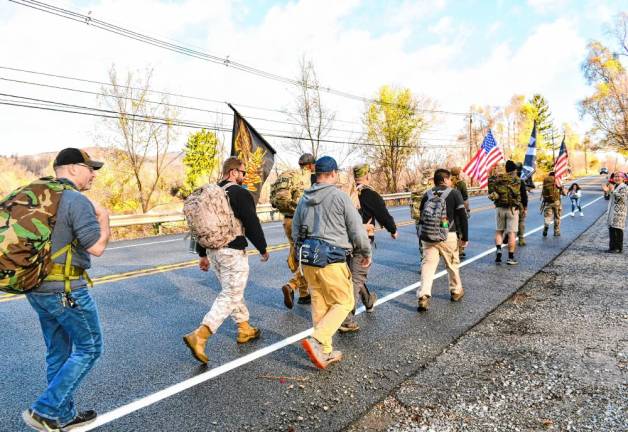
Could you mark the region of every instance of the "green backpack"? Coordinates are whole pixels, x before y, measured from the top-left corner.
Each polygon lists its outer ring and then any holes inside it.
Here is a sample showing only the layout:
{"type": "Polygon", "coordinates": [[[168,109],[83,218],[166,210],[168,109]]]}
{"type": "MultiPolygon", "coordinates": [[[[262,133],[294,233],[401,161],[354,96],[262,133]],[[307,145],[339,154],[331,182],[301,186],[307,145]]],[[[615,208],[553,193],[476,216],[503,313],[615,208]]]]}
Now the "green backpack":
{"type": "Polygon", "coordinates": [[[272,207],[278,210],[285,216],[292,217],[296,209],[299,200],[304,190],[310,186],[309,175],[300,170],[290,170],[280,174],[275,182],[270,185],[270,203],[272,207]]]}
{"type": "Polygon", "coordinates": [[[12,294],[22,294],[39,286],[47,276],[52,259],[66,252],[69,246],[62,248],[53,255],[51,251],[52,244],[51,237],[61,196],[63,191],[74,189],[71,185],[62,183],[51,177],[45,177],[37,180],[26,186],[17,189],[0,201],[0,290],[12,294]]]}
{"type": "Polygon", "coordinates": [[[421,187],[417,186],[417,187],[412,188],[410,196],[410,208],[411,218],[416,221],[419,221],[421,216],[420,211],[420,206],[423,196],[429,187],[425,186],[421,187]]]}
{"type": "Polygon", "coordinates": [[[553,203],[560,200],[560,191],[558,187],[556,187],[555,176],[547,176],[543,181],[542,192],[542,196],[543,202],[549,203],[553,203]]]}
{"type": "Polygon", "coordinates": [[[489,193],[489,197],[497,207],[519,207],[521,199],[520,196],[520,181],[518,177],[514,177],[509,174],[504,173],[491,177],[489,180],[489,185],[488,189],[489,193]]]}

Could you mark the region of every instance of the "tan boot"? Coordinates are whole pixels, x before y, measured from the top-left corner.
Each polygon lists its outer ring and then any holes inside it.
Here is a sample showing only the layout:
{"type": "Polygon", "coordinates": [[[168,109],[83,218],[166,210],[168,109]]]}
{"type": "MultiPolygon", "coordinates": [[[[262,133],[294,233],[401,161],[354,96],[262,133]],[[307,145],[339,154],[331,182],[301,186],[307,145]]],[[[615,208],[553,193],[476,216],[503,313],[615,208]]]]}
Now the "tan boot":
{"type": "Polygon", "coordinates": [[[183,338],[184,342],[188,347],[191,351],[195,359],[202,363],[207,364],[208,358],[205,353],[205,349],[208,338],[212,335],[212,331],[208,327],[204,325],[200,325],[199,327],[190,333],[186,334],[183,338]]]}
{"type": "Polygon", "coordinates": [[[237,323],[238,329],[237,339],[237,343],[243,344],[258,338],[262,332],[257,328],[250,326],[248,321],[244,321],[246,322],[237,323]]]}

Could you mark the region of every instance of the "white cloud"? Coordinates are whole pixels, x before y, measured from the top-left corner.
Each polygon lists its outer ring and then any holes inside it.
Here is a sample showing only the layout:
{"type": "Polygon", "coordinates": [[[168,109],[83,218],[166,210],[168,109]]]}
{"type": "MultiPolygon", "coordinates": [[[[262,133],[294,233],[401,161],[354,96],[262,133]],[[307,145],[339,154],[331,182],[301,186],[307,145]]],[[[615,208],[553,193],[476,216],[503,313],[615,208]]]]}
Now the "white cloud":
{"type": "Polygon", "coordinates": [[[555,11],[564,8],[569,2],[569,0],[528,0],[528,5],[538,13],[545,13],[551,11],[555,11]]]}
{"type": "Polygon", "coordinates": [[[428,31],[436,35],[445,35],[451,33],[453,30],[453,26],[452,17],[446,16],[440,19],[433,25],[428,27],[428,31]]]}

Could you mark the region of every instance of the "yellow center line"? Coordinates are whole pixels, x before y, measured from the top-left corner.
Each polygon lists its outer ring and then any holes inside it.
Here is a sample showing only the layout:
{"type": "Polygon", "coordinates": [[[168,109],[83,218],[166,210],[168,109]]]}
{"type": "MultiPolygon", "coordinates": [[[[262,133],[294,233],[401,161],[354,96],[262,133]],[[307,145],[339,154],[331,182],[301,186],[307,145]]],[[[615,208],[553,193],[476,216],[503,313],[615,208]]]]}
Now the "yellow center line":
{"type": "MultiPolygon", "coordinates": [[[[176,270],[194,267],[198,264],[198,259],[176,263],[156,266],[148,268],[98,277],[93,279],[94,285],[116,282],[133,278],[153,275],[176,270]]],[[[14,294],[5,294],[0,296],[0,303],[16,300],[24,298],[24,295],[14,294]]],[[[284,250],[289,248],[289,243],[281,243],[266,247],[268,252],[275,252],[284,250]]],[[[486,211],[495,207],[490,205],[472,209],[472,213],[486,211]]],[[[397,226],[402,227],[416,224],[414,220],[397,222],[397,226]]],[[[256,255],[260,253],[257,250],[253,249],[247,251],[247,255],[256,255]]],[[[380,227],[377,231],[385,230],[380,227]]]]}

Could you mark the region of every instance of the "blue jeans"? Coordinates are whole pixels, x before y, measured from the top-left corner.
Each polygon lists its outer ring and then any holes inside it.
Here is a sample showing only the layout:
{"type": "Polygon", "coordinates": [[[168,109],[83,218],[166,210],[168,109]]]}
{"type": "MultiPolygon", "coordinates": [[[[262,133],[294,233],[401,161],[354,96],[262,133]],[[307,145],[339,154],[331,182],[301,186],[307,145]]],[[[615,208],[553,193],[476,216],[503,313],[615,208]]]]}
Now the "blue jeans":
{"type": "Polygon", "coordinates": [[[65,295],[56,293],[28,293],[26,296],[32,307],[38,314],[47,350],[46,357],[48,387],[40,397],[32,404],[31,409],[41,416],[58,421],[62,425],[71,421],[77,414],[72,395],[102,353],[102,336],[96,304],[86,287],[71,291],[77,307],[71,308],[63,302],[65,295]]]}
{"type": "Polygon", "coordinates": [[[581,198],[570,197],[571,203],[571,210],[572,214],[574,212],[576,207],[577,207],[580,212],[582,212],[580,201],[581,201],[581,198]]]}

